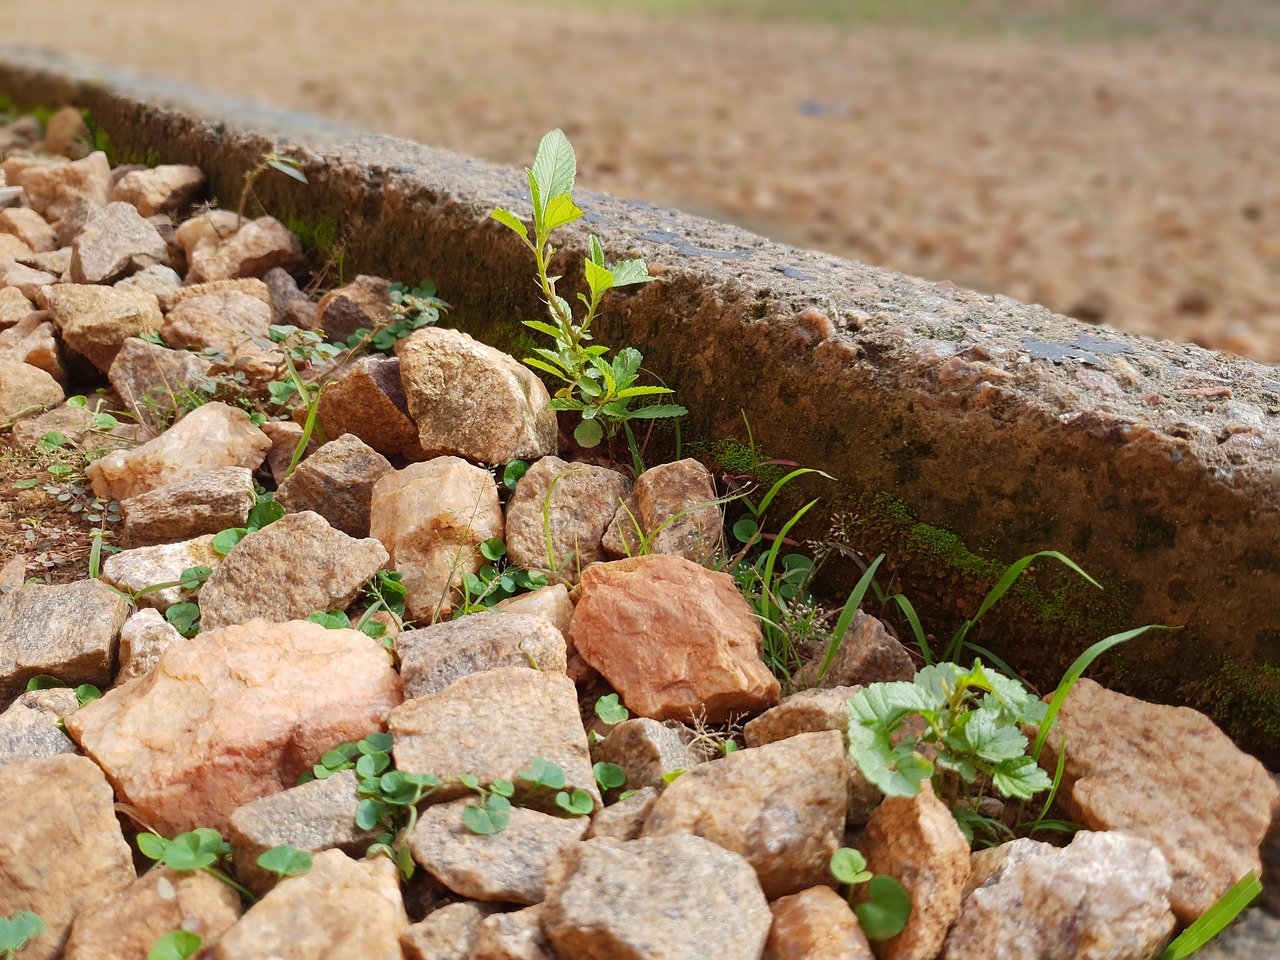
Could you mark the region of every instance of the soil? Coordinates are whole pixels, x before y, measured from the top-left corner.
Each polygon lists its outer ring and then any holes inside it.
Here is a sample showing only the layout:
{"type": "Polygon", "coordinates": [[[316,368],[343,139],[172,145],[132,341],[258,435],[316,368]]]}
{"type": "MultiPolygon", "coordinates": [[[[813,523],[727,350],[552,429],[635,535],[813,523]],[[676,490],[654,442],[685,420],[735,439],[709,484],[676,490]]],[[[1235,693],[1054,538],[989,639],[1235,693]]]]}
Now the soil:
{"type": "Polygon", "coordinates": [[[375,0],[357,7],[337,1],[226,0],[194,30],[185,6],[145,0],[2,0],[6,40],[51,47],[507,163],[525,163],[542,132],[561,125],[578,148],[582,185],[741,223],[773,238],[1041,304],[1083,319],[1280,362],[1280,184],[1271,166],[1280,151],[1280,9],[1259,0],[1132,0],[1106,5],[1068,0],[833,4],[810,0],[700,4],[713,11],[735,6],[749,15],[691,15],[689,0],[614,2],[375,0]]]}

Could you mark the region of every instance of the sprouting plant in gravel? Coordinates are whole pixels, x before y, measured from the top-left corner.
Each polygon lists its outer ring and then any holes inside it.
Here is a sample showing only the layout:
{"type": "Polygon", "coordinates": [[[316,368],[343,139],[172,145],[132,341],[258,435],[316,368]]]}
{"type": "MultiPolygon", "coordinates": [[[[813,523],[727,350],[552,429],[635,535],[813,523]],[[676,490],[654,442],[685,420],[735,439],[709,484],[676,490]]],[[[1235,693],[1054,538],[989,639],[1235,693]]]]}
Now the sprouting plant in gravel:
{"type": "Polygon", "coordinates": [[[359,328],[346,340],[345,347],[353,352],[369,349],[386,352],[393,350],[397,341],[422,328],[437,323],[442,312],[449,310],[451,305],[437,297],[435,285],[431,281],[423,280],[415,287],[409,288],[404,284],[396,282],[390,285],[390,316],[373,328],[359,328]]]}
{"type": "Polygon", "coordinates": [[[869,939],[884,940],[897,936],[903,929],[911,913],[910,897],[899,881],[889,875],[876,875],[866,869],[866,860],[858,850],[842,846],[831,858],[830,867],[833,876],[843,885],[847,886],[846,894],[864,932],[869,939]],[[857,889],[866,883],[865,892],[857,889]]]}
{"type": "Polygon", "coordinates": [[[185,872],[203,870],[227,884],[252,902],[256,899],[252,893],[216,867],[219,863],[231,857],[233,849],[218,832],[209,828],[199,828],[167,839],[153,832],[138,833],[137,840],[139,851],[158,865],[162,864],[176,871],[185,872]]]}
{"type": "Polygon", "coordinates": [[[303,875],[311,870],[313,863],[313,857],[311,853],[299,849],[289,844],[281,844],[270,848],[258,856],[256,862],[259,867],[275,875],[278,881],[289,877],[303,875]]]}
{"type": "Polygon", "coordinates": [[[372,618],[372,612],[368,609],[354,624],[345,611],[317,611],[309,615],[306,620],[323,626],[327,629],[356,629],[373,639],[378,639],[391,649],[391,645],[386,641],[387,628],[385,624],[372,618]]]}
{"type": "Polygon", "coordinates": [[[12,960],[15,956],[31,939],[46,932],[47,927],[41,917],[30,911],[20,910],[8,918],[0,917],[0,955],[7,960],[12,960]]]}
{"type": "Polygon", "coordinates": [[[245,527],[227,528],[215,534],[212,544],[213,550],[223,556],[227,556],[243,538],[282,518],[286,512],[283,505],[274,500],[274,493],[258,486],[255,491],[255,502],[248,515],[245,527]]]}
{"type": "Polygon", "coordinates": [[[245,173],[243,186],[237,210],[238,217],[243,218],[249,197],[253,192],[253,186],[257,179],[269,169],[275,170],[305,185],[309,182],[302,168],[302,163],[297,159],[272,150],[260,154],[258,163],[245,173]]]}
{"type": "Polygon", "coordinates": [[[529,571],[505,563],[506,547],[501,538],[489,538],[481,543],[478,548],[481,555],[488,562],[475,573],[464,573],[462,577],[462,598],[452,614],[453,619],[490,609],[498,603],[514,596],[518,593],[548,585],[547,576],[539,571],[529,571]]]}
{"type": "Polygon", "coordinates": [[[589,238],[589,254],[584,267],[589,294],[578,294],[587,309],[580,322],[575,320],[570,303],[555,292],[559,277],[549,275],[555,250],[548,241],[552,232],[585,216],[570,196],[576,179],[576,156],[564,132],[555,130],[542,137],[532,168],[526,168],[533,211],[533,237],[527,225],[507,209],[497,208],[490,215],[516,233],[535,255],[538,283],[551,321],[525,320],[525,325],[552,338],[553,348],[538,348],[523,362],[564,384],[551,400],[550,409],[579,412],[581,420],[573,435],[583,447],[593,447],[623,428],[634,456],[638,461],[638,450],[630,424],[631,420],[679,417],[687,412],[682,406],[661,403],[632,409],[631,404],[637,398],[671,394],[669,387],[637,385],[643,356],[633,348],[625,348],[609,361],[607,346],[591,345],[590,329],[606,293],[611,289],[653,281],[642,259],[623,260],[608,268],[600,242],[594,235],[589,238]]]}
{"type": "Polygon", "coordinates": [[[555,805],[569,816],[586,816],[592,812],[594,805],[591,795],[581,788],[565,789],[566,772],[557,764],[542,757],[534,757],[517,775],[515,782],[499,779],[484,787],[473,774],[457,778],[460,783],[477,794],[479,800],[463,809],[463,821],[468,830],[478,835],[490,835],[503,831],[509,822],[511,806],[524,806],[539,790],[555,790],[555,805]]]}
{"type": "Polygon", "coordinates": [[[380,611],[385,611],[390,614],[398,630],[404,629],[404,618],[406,610],[407,588],[402,584],[402,572],[382,570],[377,572],[363,587],[361,597],[366,606],[365,611],[357,622],[356,628],[360,629],[379,640],[389,649],[393,649],[393,640],[384,633],[371,632],[370,624],[375,623],[371,618],[380,611]]]}
{"type": "Polygon", "coordinates": [[[185,960],[198,954],[203,945],[203,940],[198,934],[186,930],[179,929],[168,932],[158,939],[148,952],[146,960],[185,960]]]}

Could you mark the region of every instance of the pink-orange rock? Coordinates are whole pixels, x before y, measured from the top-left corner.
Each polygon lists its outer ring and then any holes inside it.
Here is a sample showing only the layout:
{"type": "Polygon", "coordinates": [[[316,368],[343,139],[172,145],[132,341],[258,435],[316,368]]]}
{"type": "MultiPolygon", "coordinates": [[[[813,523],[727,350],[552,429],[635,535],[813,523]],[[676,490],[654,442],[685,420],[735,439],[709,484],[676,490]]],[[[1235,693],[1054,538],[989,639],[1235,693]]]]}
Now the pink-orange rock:
{"type": "Polygon", "coordinates": [[[44,313],[34,312],[9,329],[0,332],[0,359],[17,361],[29,364],[43,370],[60,383],[66,383],[66,371],[63,365],[52,323],[46,321],[44,313]]]}
{"type": "Polygon", "coordinates": [[[315,323],[330,341],[344,341],[354,335],[359,328],[372,329],[378,321],[388,319],[391,314],[391,284],[389,280],[375,276],[359,275],[348,285],[331,291],[323,296],[316,307],[315,323]]]}
{"type": "Polygon", "coordinates": [[[641,536],[648,543],[648,553],[676,555],[700,563],[715,557],[723,537],[723,522],[712,476],[706,467],[694,458],[655,466],[641,474],[629,499],[617,508],[603,537],[603,548],[614,557],[633,556],[641,552],[641,536]]]}
{"type": "Polygon", "coordinates": [[[102,372],[107,372],[126,339],[158,329],[162,319],[156,298],[153,294],[138,290],[123,290],[97,285],[68,283],[51,286],[40,300],[49,311],[67,346],[86,357],[102,372]]]}
{"type": "Polygon", "coordinates": [[[129,203],[113,202],[91,213],[84,227],[72,242],[68,278],[73,283],[109,283],[164,261],[167,256],[167,247],[157,230],[129,203]]]}
{"type": "Polygon", "coordinates": [[[719,723],[735,715],[759,712],[779,702],[780,686],[760,657],[762,639],[759,624],[729,575],[709,570],[681,557],[649,555],[593,565],[582,572],[581,595],[571,624],[576,652],[607,679],[633,713],[656,719],[688,719],[704,714],[709,723],[719,723]]]}
{"type": "Polygon", "coordinates": [[[35,309],[34,304],[23,295],[18,289],[9,287],[0,288],[0,330],[6,330],[16,325],[29,316],[35,309]]]}
{"type": "Polygon", "coordinates": [[[335,745],[382,728],[386,717],[401,701],[401,685],[384,647],[356,630],[331,630],[305,621],[277,624],[257,620],[212,631],[166,649],[150,673],[110,691],[67,719],[68,732],[107,773],[121,798],[139,809],[146,821],[167,836],[201,826],[223,830],[230,813],[246,802],[293,787],[299,775],[335,745]]]}
{"type": "Polygon", "coordinates": [[[169,312],[159,330],[166,343],[174,347],[195,351],[210,349],[232,359],[243,356],[279,358],[279,351],[261,344],[269,341],[269,329],[274,320],[271,306],[246,293],[231,290],[185,299],[169,312]]]}
{"type": "MultiPolygon", "coordinates": [[[[182,286],[158,296],[162,311],[167,314],[181,304],[194,298],[231,292],[240,292],[256,298],[271,306],[272,302],[270,291],[264,281],[255,277],[218,280],[186,286],[182,286]]],[[[186,223],[197,222],[193,219],[186,223]]]]}
{"type": "Polygon", "coordinates": [[[215,247],[234,236],[241,226],[250,222],[247,218],[240,217],[236,212],[228,210],[212,209],[203,212],[186,220],[176,227],[176,238],[189,257],[199,249],[215,247]]]}
{"type": "Polygon", "coordinates": [[[89,133],[82,111],[75,106],[65,106],[54,112],[47,121],[44,141],[40,147],[43,152],[51,154],[65,154],[77,137],[88,137],[89,133]]]}
{"type": "Polygon", "coordinates": [[[29,205],[50,223],[55,223],[85,204],[103,206],[110,201],[111,181],[110,165],[105,153],[97,151],[81,160],[69,163],[43,164],[28,167],[9,182],[25,188],[29,205]]]}
{"type": "Polygon", "coordinates": [[[25,207],[16,207],[0,210],[0,233],[13,235],[23,242],[34,252],[49,252],[57,249],[56,232],[42,216],[33,209],[25,207]]]}
{"type": "Polygon", "coordinates": [[[823,671],[823,656],[808,662],[797,672],[793,682],[797,688],[811,687],[826,688],[861,685],[897,680],[909,681],[915,674],[916,668],[906,648],[885,629],[881,621],[859,609],[846,632],[835,656],[823,671]]]}
{"type": "Polygon", "coordinates": [[[5,287],[15,288],[29,299],[36,300],[42,288],[57,282],[58,278],[49,273],[22,265],[12,259],[0,260],[0,288],[5,287]]]}
{"type": "Polygon", "coordinates": [[[419,444],[417,426],[410,417],[401,379],[399,359],[375,355],[360,358],[322,392],[319,404],[319,419],[329,440],[347,433],[355,435],[375,450],[388,456],[400,456],[413,462],[428,459],[419,444]]]}
{"type": "Polygon", "coordinates": [[[20,361],[0,357],[0,422],[35,416],[65,399],[63,389],[49,373],[34,366],[20,361]]]}
{"type": "Polygon", "coordinates": [[[107,377],[127,408],[144,422],[154,426],[165,423],[181,409],[183,399],[189,395],[201,396],[200,387],[206,383],[211,362],[188,351],[169,349],[132,336],[125,340],[112,362],[107,377]]]}
{"type": "Polygon", "coordinates": [[[177,212],[188,206],[197,197],[205,182],[205,176],[199,167],[184,165],[160,165],[151,169],[129,171],[115,183],[111,199],[131,203],[144,218],[160,213],[170,213],[177,212]]]}
{"type": "Polygon", "coordinates": [[[780,898],[771,904],[773,922],[762,960],[873,960],[874,956],[856,917],[845,900],[828,886],[815,886],[790,896],[780,898]]]}
{"type": "Polygon", "coordinates": [[[200,246],[189,252],[189,266],[188,283],[248,277],[260,277],[276,266],[292,270],[305,266],[301,241],[278,220],[268,215],[242,225],[231,237],[214,245],[200,246]]]}

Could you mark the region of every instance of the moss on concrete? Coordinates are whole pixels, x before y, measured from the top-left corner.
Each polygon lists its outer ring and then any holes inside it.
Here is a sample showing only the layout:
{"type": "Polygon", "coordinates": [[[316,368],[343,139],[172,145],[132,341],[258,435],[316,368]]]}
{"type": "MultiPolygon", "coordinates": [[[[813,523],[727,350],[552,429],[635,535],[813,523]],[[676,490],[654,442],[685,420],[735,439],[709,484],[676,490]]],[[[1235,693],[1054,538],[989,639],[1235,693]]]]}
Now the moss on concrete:
{"type": "Polygon", "coordinates": [[[1261,737],[1271,741],[1269,750],[1264,746],[1260,752],[1274,755],[1280,747],[1280,667],[1228,658],[1222,664],[1217,673],[1204,683],[1199,705],[1229,736],[1238,741],[1245,740],[1257,742],[1261,737]]]}

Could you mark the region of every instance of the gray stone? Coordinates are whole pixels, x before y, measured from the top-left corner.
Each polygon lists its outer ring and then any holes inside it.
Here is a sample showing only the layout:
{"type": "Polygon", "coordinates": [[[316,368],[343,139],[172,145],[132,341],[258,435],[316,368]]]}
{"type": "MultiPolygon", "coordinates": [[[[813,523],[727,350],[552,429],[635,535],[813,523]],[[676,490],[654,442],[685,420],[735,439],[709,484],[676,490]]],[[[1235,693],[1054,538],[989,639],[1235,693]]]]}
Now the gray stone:
{"type": "Polygon", "coordinates": [[[630,497],[615,510],[603,539],[603,548],[613,557],[632,556],[643,552],[676,555],[700,563],[706,563],[716,557],[723,535],[723,521],[712,475],[702,463],[692,458],[658,465],[641,474],[630,497]]]}
{"type": "Polygon", "coordinates": [[[153,426],[166,425],[192,398],[201,399],[209,396],[200,389],[208,380],[211,362],[187,350],[172,350],[135,337],[124,340],[108,371],[108,378],[112,387],[120,396],[126,408],[142,421],[153,426]]]}
{"type": "Polygon", "coordinates": [[[660,792],[654,787],[642,787],[625,799],[611,804],[599,811],[593,816],[591,825],[585,838],[603,837],[621,841],[632,840],[640,837],[645,822],[660,792]]]}
{"type": "Polygon", "coordinates": [[[396,648],[407,698],[415,698],[438,692],[462,676],[500,667],[530,667],[552,673],[564,673],[566,666],[565,642],[558,630],[541,617],[490,611],[403,632],[397,637],[396,648]]]}
{"type": "Polygon", "coordinates": [[[307,295],[300,290],[296,281],[292,275],[282,268],[276,266],[261,277],[269,290],[271,303],[274,313],[279,317],[285,316],[290,303],[307,302],[307,295]]]}
{"type": "Polygon", "coordinates": [[[380,320],[385,321],[391,317],[391,283],[387,279],[366,275],[359,275],[348,285],[331,291],[321,298],[316,308],[315,323],[330,341],[346,341],[360,328],[373,329],[380,320]]]}
{"type": "Polygon", "coordinates": [[[189,251],[189,271],[187,282],[191,284],[224,279],[260,277],[273,268],[282,267],[291,271],[298,270],[306,266],[301,241],[274,217],[264,216],[245,223],[229,237],[217,243],[194,248],[189,251]]]}
{"type": "Polygon", "coordinates": [[[85,204],[103,206],[109,202],[111,186],[110,165],[105,153],[98,151],[78,161],[30,166],[10,182],[24,188],[30,206],[50,223],[55,223],[85,204]]]}
{"type": "Polygon", "coordinates": [[[68,279],[73,283],[111,283],[124,276],[163,262],[167,255],[167,247],[156,229],[129,203],[113,202],[94,212],[72,243],[68,279]]]}
{"type": "Polygon", "coordinates": [[[166,484],[121,501],[123,524],[122,541],[124,546],[134,548],[150,545],[185,541],[233,527],[244,527],[254,503],[252,473],[247,467],[228,466],[209,470],[198,476],[166,484]]]}
{"type": "Polygon", "coordinates": [[[556,960],[559,955],[553,952],[551,945],[542,928],[543,918],[545,911],[541,903],[515,912],[491,914],[480,922],[475,944],[468,960],[556,960]]]}
{"type": "Polygon", "coordinates": [[[679,770],[689,770],[701,761],[687,748],[692,734],[681,724],[663,723],[647,718],[632,718],[616,724],[604,738],[591,746],[592,762],[607,762],[621,766],[627,778],[623,789],[630,790],[648,787],[661,791],[667,786],[664,776],[679,770]]]}
{"type": "Polygon", "coordinates": [[[26,417],[33,417],[62,402],[64,395],[63,389],[49,373],[34,366],[20,361],[0,358],[0,424],[26,417]]]}
{"type": "Polygon", "coordinates": [[[334,527],[353,537],[369,537],[371,503],[375,482],[395,469],[384,457],[352,434],[345,434],[325,444],[298,464],[294,471],[279,486],[275,500],[293,512],[309,510],[320,514],[334,527]]]}
{"type": "Polygon", "coordinates": [[[469,960],[479,934],[479,926],[485,918],[496,911],[493,905],[465,901],[448,904],[428,914],[422,921],[410,925],[400,939],[406,960],[469,960]]]}
{"type": "Polygon", "coordinates": [[[80,707],[74,690],[67,688],[53,688],[23,693],[0,716],[0,766],[19,761],[79,752],[77,746],[59,727],[57,722],[80,707]]]}
{"type": "Polygon", "coordinates": [[[150,217],[159,213],[179,213],[189,206],[199,194],[205,183],[204,173],[196,166],[166,164],[147,169],[129,171],[114,184],[112,195],[113,200],[126,202],[134,206],[142,217],[150,217]]]}

